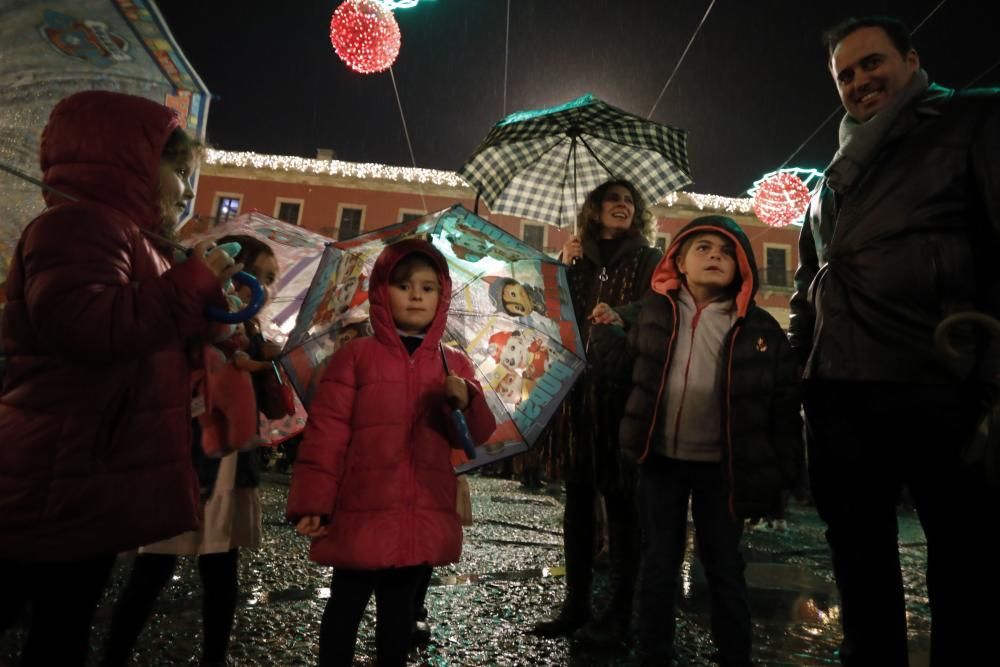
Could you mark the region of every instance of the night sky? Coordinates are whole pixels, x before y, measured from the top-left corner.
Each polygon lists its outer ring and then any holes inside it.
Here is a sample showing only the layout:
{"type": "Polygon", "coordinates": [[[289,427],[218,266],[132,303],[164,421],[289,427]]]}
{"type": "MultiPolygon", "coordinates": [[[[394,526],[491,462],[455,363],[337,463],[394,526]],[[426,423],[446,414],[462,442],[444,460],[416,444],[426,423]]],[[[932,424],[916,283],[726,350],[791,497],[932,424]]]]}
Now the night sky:
{"type": "MultiPolygon", "coordinates": [[[[416,8],[397,11],[403,45],[394,69],[418,166],[457,170],[496,121],[511,111],[559,104],[588,92],[645,118],[708,6],[710,0],[510,0],[510,43],[506,110],[503,103],[506,0],[422,0],[416,8]]],[[[654,120],[688,130],[694,184],[687,190],[738,197],[761,175],[780,166],[839,103],[818,35],[846,16],[882,13],[902,18],[913,30],[937,5],[943,5],[915,34],[915,44],[932,81],[961,88],[989,69],[975,85],[1000,85],[1000,46],[989,0],[942,0],[817,2],[784,0],[718,0],[654,114],[654,120]]],[[[158,5],[181,47],[214,96],[209,112],[208,141],[217,148],[314,157],[317,147],[332,148],[341,160],[411,165],[389,73],[362,76],[347,69],[329,45],[329,20],[339,0],[234,1],[230,0],[158,0],[158,5]]],[[[823,168],[835,149],[838,113],[789,165],[823,168]]]]}

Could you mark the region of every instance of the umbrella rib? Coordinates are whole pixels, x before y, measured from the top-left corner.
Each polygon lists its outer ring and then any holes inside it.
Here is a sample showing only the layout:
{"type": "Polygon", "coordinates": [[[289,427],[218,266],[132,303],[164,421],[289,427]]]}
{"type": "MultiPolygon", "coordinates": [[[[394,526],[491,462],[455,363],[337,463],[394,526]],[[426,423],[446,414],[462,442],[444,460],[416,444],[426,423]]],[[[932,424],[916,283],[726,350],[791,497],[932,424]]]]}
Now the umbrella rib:
{"type": "Polygon", "coordinates": [[[579,139],[587,150],[600,165],[610,176],[614,177],[615,175],[613,171],[601,160],[590,146],[586,140],[582,134],[579,139]]]}
{"type": "MultiPolygon", "coordinates": [[[[569,165],[571,158],[573,161],[573,171],[574,193],[574,199],[576,196],[576,172],[575,149],[576,139],[572,138],[569,150],[567,154],[566,165],[563,170],[563,181],[560,189],[560,193],[564,192],[566,187],[566,181],[568,177],[570,168],[569,165]]],[[[563,197],[560,197],[559,209],[557,212],[557,219],[561,221],[563,218],[564,201],[562,201],[563,197]]],[[[574,234],[579,232],[574,229],[574,234]]]]}

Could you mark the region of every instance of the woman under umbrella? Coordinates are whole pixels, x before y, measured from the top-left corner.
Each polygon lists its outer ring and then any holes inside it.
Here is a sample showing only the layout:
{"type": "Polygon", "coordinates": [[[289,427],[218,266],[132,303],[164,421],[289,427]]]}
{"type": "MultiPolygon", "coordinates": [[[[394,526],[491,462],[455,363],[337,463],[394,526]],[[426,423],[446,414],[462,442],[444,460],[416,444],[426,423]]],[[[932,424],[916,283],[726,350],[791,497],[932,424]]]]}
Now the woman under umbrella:
{"type": "Polygon", "coordinates": [[[613,307],[639,300],[649,288],[652,274],[662,254],[648,243],[649,218],[636,188],[625,180],[611,180],[590,191],[578,216],[579,236],[573,236],[565,245],[560,259],[571,266],[568,275],[574,308],[591,366],[565,402],[552,430],[547,450],[550,467],[559,467],[565,479],[564,545],[566,564],[566,597],[558,616],[535,625],[534,632],[545,637],[575,633],[578,638],[600,644],[616,644],[626,637],[629,627],[639,552],[638,524],[633,501],[635,482],[631,471],[619,463],[618,426],[623,413],[631,366],[602,360],[618,357],[606,352],[625,343],[622,329],[592,324],[587,317],[601,301],[613,307]],[[589,623],[596,520],[595,505],[599,493],[606,503],[609,536],[611,601],[604,613],[589,623]]]}

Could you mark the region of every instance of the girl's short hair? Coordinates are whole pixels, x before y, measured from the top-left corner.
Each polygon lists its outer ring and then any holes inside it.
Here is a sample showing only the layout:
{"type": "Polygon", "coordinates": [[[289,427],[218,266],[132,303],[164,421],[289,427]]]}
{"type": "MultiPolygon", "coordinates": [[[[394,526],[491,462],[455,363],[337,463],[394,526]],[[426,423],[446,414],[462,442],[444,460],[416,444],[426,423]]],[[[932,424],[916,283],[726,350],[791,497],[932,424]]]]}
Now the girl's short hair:
{"type": "Polygon", "coordinates": [[[190,136],[187,132],[180,128],[176,128],[169,136],[161,155],[161,160],[173,163],[200,162],[207,147],[201,141],[190,136]]]}
{"type": "Polygon", "coordinates": [[[417,268],[430,268],[438,278],[440,286],[440,277],[437,266],[431,257],[421,252],[412,252],[395,264],[390,274],[389,280],[390,284],[394,284],[408,280],[417,268]]]}

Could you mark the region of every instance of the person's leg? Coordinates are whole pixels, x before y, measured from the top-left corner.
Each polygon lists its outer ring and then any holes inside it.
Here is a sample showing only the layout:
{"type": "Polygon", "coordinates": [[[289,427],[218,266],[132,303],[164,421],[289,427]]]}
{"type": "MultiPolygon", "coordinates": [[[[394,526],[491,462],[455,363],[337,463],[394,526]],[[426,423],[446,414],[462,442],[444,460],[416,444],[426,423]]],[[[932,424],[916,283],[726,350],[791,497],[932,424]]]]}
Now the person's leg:
{"type": "Polygon", "coordinates": [[[172,555],[152,554],[141,554],[135,557],[128,580],[113,608],[110,630],[106,640],[101,664],[108,667],[128,664],[129,658],[137,640],[152,613],[155,603],[160,593],[169,580],[175,568],[177,557],[172,555]]]}
{"type": "Polygon", "coordinates": [[[348,667],[352,665],[358,629],[369,599],[375,587],[377,573],[373,571],[355,570],[338,569],[333,572],[330,595],[321,622],[319,646],[319,667],[348,667]]]}
{"type": "Polygon", "coordinates": [[[638,517],[641,528],[641,557],[638,584],[638,634],[640,654],[645,661],[668,661],[673,652],[676,606],[679,588],[680,570],[685,551],[687,530],[687,512],[690,487],[684,463],[652,455],[639,468],[637,490],[638,517]]]}
{"type": "Polygon", "coordinates": [[[826,536],[832,552],[833,569],[841,601],[841,619],[844,635],[839,657],[844,665],[883,665],[893,667],[908,664],[905,609],[899,558],[895,503],[901,486],[900,455],[907,449],[894,432],[900,418],[884,408],[893,386],[842,382],[814,381],[805,383],[804,403],[808,432],[808,452],[812,489],[818,513],[827,526],[826,536]]]}
{"type": "Polygon", "coordinates": [[[90,628],[93,616],[116,559],[113,554],[76,561],[39,563],[34,566],[31,624],[21,658],[23,667],[50,667],[54,665],[69,667],[84,665],[89,651],[90,628]]]}
{"type": "Polygon", "coordinates": [[[640,548],[638,516],[636,506],[635,470],[630,468],[621,471],[613,483],[606,484],[602,494],[605,500],[609,548],[609,575],[610,601],[600,618],[588,624],[575,635],[582,640],[604,645],[617,644],[627,639],[632,619],[633,600],[639,565],[639,552],[640,548]]]}
{"type": "Polygon", "coordinates": [[[428,610],[426,604],[426,597],[432,575],[432,567],[424,566],[414,594],[414,620],[411,631],[411,644],[418,645],[427,643],[431,635],[431,628],[428,620],[428,610]]]}
{"type": "Polygon", "coordinates": [[[592,485],[576,482],[566,482],[566,502],[564,516],[564,547],[566,563],[566,595],[561,610],[555,618],[536,624],[533,631],[536,635],[552,637],[570,633],[584,625],[590,615],[590,604],[594,550],[594,506],[595,490],[592,485]]]}
{"type": "Polygon", "coordinates": [[[198,557],[198,567],[203,589],[203,645],[202,660],[203,664],[224,664],[233,625],[238,596],[238,549],[233,549],[224,553],[206,554],[198,557]]]}
{"type": "Polygon", "coordinates": [[[1000,514],[996,491],[990,489],[982,472],[963,464],[960,455],[961,447],[971,435],[976,420],[974,399],[960,391],[943,392],[937,387],[913,387],[906,398],[906,407],[921,416],[920,423],[908,425],[910,431],[903,436],[911,453],[905,462],[907,483],[927,540],[927,583],[931,620],[931,663],[934,667],[963,664],[984,664],[984,656],[993,653],[991,638],[996,629],[996,605],[1000,592],[995,574],[995,550],[991,546],[996,518],[1000,514]]]}
{"type": "Polygon", "coordinates": [[[383,570],[379,571],[375,585],[376,607],[376,636],[377,664],[381,667],[405,667],[414,619],[413,600],[427,567],[418,566],[383,570]]]}
{"type": "Polygon", "coordinates": [[[426,597],[432,576],[432,567],[425,567],[418,584],[414,597],[414,611],[416,620],[426,620],[428,616],[428,611],[426,605],[426,597]]]}
{"type": "Polygon", "coordinates": [[[739,547],[744,522],[729,513],[728,488],[721,465],[713,463],[690,463],[693,481],[692,512],[695,529],[695,543],[699,558],[705,570],[711,601],[711,628],[714,641],[720,653],[721,663],[724,667],[746,667],[750,665],[752,631],[748,589],[744,577],[745,563],[739,547]]]}

